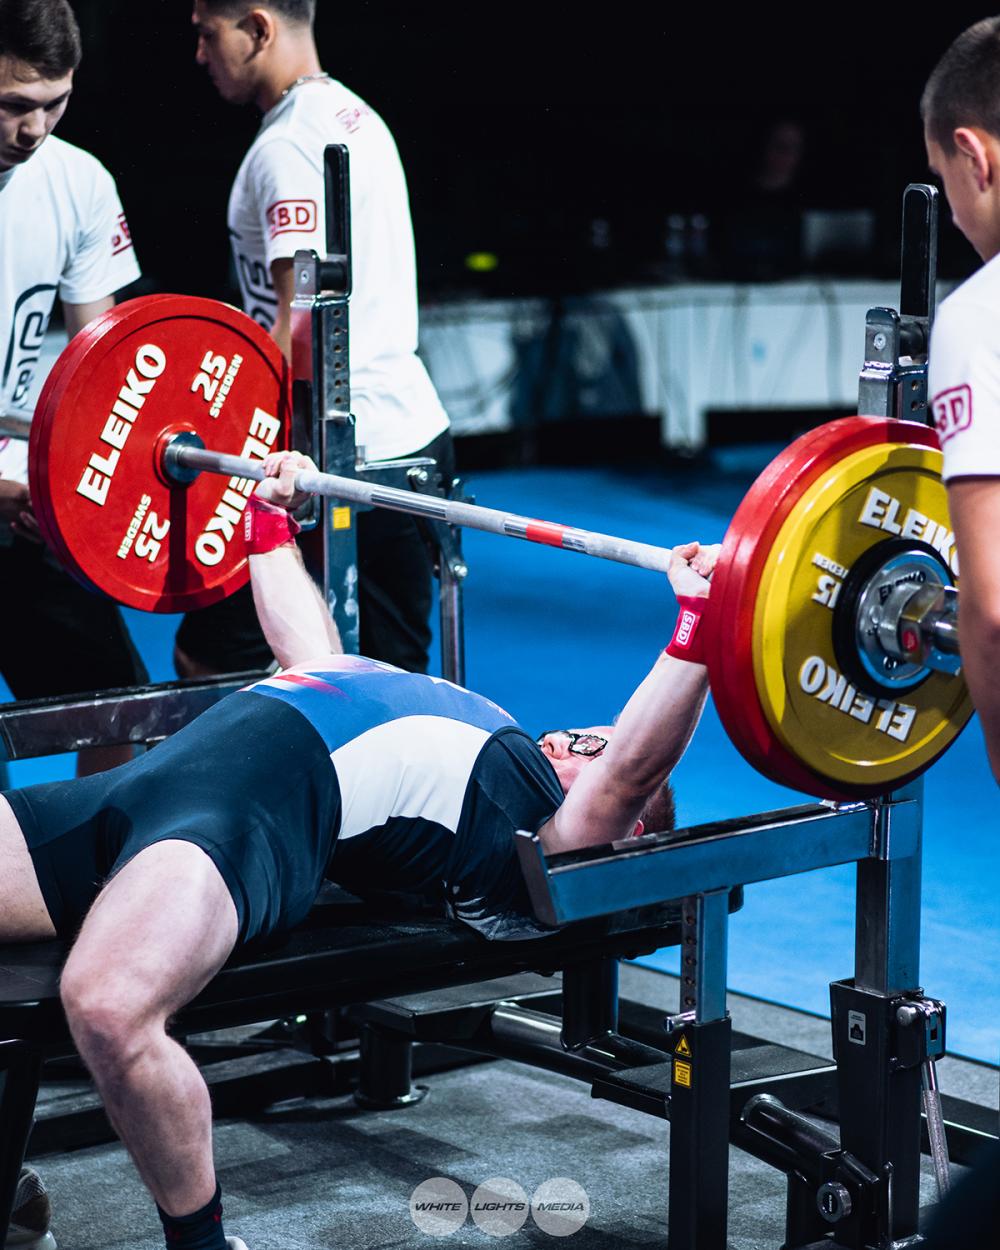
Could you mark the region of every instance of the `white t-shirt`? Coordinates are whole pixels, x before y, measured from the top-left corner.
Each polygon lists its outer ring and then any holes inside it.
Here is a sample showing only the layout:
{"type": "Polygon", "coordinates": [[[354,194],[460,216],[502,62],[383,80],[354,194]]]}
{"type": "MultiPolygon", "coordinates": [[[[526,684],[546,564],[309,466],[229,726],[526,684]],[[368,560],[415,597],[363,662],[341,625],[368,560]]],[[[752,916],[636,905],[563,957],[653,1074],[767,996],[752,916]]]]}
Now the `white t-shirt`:
{"type": "Polygon", "coordinates": [[[963,476],[1000,476],[1000,257],[996,257],[975,273],[942,303],[934,323],[929,354],[929,390],[934,420],[943,447],[945,480],[963,476]]]}
{"type": "MultiPolygon", "coordinates": [[[[141,275],[113,178],[94,156],[52,135],[26,163],[0,174],[0,382],[0,412],[23,409],[34,392],[32,387],[56,294],[67,303],[84,304],[109,296],[141,275]]],[[[0,476],[27,482],[27,443],[0,439],[0,476]]]]}
{"type": "Polygon", "coordinates": [[[415,254],[405,178],[393,137],[379,115],[338,81],[324,79],[299,84],[264,116],[260,131],[243,162],[231,192],[228,222],[245,311],[270,330],[278,308],[269,268],[276,259],[292,259],[297,249],[312,249],[325,257],[326,237],[323,155],[326,145],[343,142],[350,150],[353,288],[350,304],[350,351],[352,408],[357,421],[357,440],[371,459],[400,457],[420,449],[448,428],[448,419],[425,368],[417,356],[418,324],[415,254]]]}

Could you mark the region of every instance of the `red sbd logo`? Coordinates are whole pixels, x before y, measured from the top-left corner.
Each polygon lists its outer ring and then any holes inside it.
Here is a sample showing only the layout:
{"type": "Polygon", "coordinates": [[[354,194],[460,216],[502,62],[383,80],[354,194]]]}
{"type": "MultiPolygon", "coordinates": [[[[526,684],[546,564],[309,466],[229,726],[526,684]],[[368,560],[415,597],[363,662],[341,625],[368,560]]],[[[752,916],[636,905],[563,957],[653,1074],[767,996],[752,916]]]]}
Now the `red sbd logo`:
{"type": "Polygon", "coordinates": [[[130,230],[124,213],[120,213],[116,223],[116,229],[112,236],[112,245],[113,255],[117,255],[127,250],[133,246],[130,230]]]}
{"type": "Polygon", "coordinates": [[[281,233],[290,232],[312,233],[317,229],[318,214],[316,201],[310,200],[287,200],[278,202],[268,208],[267,217],[270,229],[270,235],[272,239],[281,233]]]}
{"type": "Polygon", "coordinates": [[[338,120],[349,133],[356,133],[360,128],[362,120],[371,113],[367,107],[354,107],[352,108],[344,108],[338,111],[337,116],[338,120]]]}
{"type": "Polygon", "coordinates": [[[972,394],[970,386],[963,385],[940,392],[932,401],[932,408],[936,427],[942,444],[956,434],[969,428],[972,424],[973,414],[972,394]]]}

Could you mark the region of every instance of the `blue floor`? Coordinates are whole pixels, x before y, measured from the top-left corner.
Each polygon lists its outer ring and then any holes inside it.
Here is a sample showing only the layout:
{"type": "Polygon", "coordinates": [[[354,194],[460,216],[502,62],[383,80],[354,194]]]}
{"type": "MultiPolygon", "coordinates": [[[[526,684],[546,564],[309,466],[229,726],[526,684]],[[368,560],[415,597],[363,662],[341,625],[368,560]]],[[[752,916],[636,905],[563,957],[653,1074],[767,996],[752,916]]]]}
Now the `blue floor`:
{"type": "MultiPolygon", "coordinates": [[[[606,722],[616,713],[669,637],[674,619],[673,598],[664,580],[647,572],[468,531],[464,541],[471,572],[466,588],[466,647],[469,685],[499,702],[533,732],[562,725],[606,722]]],[[[1000,1050],[1000,860],[996,845],[1000,796],[987,768],[978,724],[974,723],[926,778],[922,978],[927,992],[948,1002],[948,1050],[995,1064],[1000,1050]]],[[[729,517],[760,465],[760,454],[720,457],[711,473],[701,469],[667,475],[639,470],[533,469],[477,473],[470,485],[480,503],[666,545],[692,538],[720,541],[729,517]]],[[[730,988],[827,1016],[827,983],[852,974],[854,890],[853,870],[839,868],[747,888],[745,908],[731,921],[730,988]]],[[[767,781],[748,766],[730,745],[711,706],[675,776],[681,823],[692,824],[801,802],[801,796],[767,781]]],[[[171,677],[169,656],[176,618],[129,613],[129,624],[155,681],[171,677]]],[[[70,758],[11,765],[12,783],[20,785],[72,773],[70,758]]],[[[670,951],[644,962],[672,972],[677,968],[676,952],[670,951]]]]}

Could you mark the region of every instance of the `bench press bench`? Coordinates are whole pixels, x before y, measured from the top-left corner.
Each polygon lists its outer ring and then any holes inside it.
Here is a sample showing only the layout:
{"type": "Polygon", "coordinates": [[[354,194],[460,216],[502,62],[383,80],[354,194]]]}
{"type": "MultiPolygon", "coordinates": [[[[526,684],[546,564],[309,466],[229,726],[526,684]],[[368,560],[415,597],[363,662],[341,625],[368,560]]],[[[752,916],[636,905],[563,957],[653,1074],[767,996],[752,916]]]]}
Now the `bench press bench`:
{"type": "MultiPolygon", "coordinates": [[[[565,971],[568,978],[587,979],[608,962],[649,953],[680,941],[680,926],[658,920],[655,908],[615,917],[616,933],[603,923],[578,925],[533,941],[490,942],[457,921],[421,916],[399,918],[328,886],[304,923],[278,946],[234,958],[176,1020],[173,1032],[181,1036],[338,1008],[529,973],[552,974],[565,971]]],[[[5,1227],[32,1123],[43,1060],[73,1052],[59,998],[59,978],[68,947],[61,941],[0,946],[0,1227],[5,1227]]],[[[372,1072],[373,1082],[384,1087],[384,1073],[372,1072]]]]}

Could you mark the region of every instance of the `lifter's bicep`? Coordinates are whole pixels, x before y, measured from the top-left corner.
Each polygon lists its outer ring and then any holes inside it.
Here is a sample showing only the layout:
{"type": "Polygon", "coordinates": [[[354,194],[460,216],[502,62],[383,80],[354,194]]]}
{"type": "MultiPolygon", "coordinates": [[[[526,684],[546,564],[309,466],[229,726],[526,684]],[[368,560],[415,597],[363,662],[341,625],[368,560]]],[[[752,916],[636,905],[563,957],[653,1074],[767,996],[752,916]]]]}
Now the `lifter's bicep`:
{"type": "Polygon", "coordinates": [[[948,501],[960,564],[961,580],[967,619],[974,614],[996,625],[1000,625],[1000,548],[994,539],[1000,524],[1000,477],[954,477],[948,483],[948,501]]]}
{"type": "Polygon", "coordinates": [[[605,844],[627,836],[634,828],[647,796],[647,789],[633,783],[601,759],[590,764],[577,778],[560,808],[539,830],[539,837],[546,854],[553,854],[589,846],[605,844]]]}

